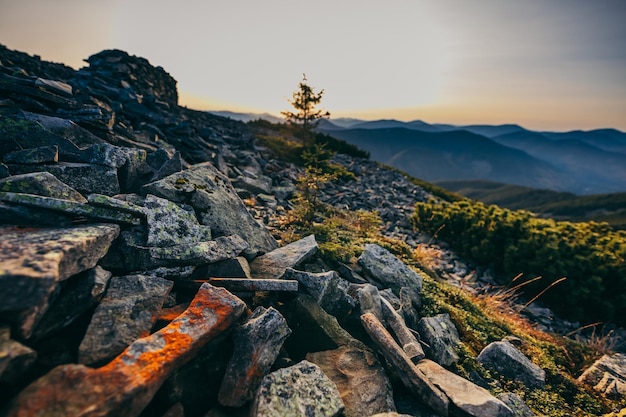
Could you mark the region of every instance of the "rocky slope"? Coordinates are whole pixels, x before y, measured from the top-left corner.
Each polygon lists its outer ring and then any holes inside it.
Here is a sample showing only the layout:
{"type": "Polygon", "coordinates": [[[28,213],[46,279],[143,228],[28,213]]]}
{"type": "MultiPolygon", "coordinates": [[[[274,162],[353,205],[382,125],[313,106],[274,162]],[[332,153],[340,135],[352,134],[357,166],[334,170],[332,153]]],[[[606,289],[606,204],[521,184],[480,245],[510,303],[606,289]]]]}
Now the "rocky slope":
{"type": "MultiPolygon", "coordinates": [[[[300,169],[273,158],[255,143],[253,134],[244,124],[177,106],[176,81],[163,70],[121,51],[104,51],[87,59],[89,66],[78,71],[0,47],[0,415],[7,416],[323,416],[367,416],[399,412],[417,416],[525,416],[533,414],[517,394],[502,392],[498,395],[448,370],[461,359],[458,346],[461,336],[447,314],[419,317],[424,277],[381,246],[368,243],[354,268],[331,269],[319,259],[314,235],[280,246],[266,223],[288,207],[300,169]],[[257,202],[248,208],[242,200],[257,202]]],[[[407,220],[415,201],[428,199],[428,193],[399,174],[367,161],[341,156],[337,159],[358,176],[351,184],[328,183],[322,198],[339,208],[380,210],[386,233],[417,245],[407,220]]],[[[546,373],[519,351],[513,338],[489,343],[476,359],[483,367],[532,389],[544,388],[546,373]]],[[[623,355],[607,356],[580,377],[609,396],[623,396],[626,389],[623,355]]],[[[471,273],[461,261],[452,258],[439,271],[454,281],[471,273]]],[[[476,282],[490,279],[481,273],[476,282]]]]}

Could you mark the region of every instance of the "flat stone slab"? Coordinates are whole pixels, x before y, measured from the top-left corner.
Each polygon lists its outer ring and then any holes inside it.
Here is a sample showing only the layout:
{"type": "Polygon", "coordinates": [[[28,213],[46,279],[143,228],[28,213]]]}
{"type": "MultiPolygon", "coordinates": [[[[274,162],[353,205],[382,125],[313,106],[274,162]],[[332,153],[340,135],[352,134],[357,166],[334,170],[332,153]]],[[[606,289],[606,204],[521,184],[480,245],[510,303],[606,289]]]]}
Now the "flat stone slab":
{"type": "Polygon", "coordinates": [[[243,302],[225,290],[204,283],[186,311],[164,328],[149,336],[135,341],[119,356],[106,366],[96,369],[74,364],[57,367],[30,385],[8,404],[4,411],[6,417],[36,416],[51,417],[81,416],[86,417],[133,417],[139,415],[168,377],[195,356],[205,344],[225,331],[238,320],[246,307],[243,302]]]}
{"type": "Polygon", "coordinates": [[[415,365],[416,369],[425,376],[430,382],[444,393],[450,402],[469,416],[478,417],[514,417],[514,414],[504,403],[493,396],[486,390],[459,376],[449,371],[432,361],[425,359],[415,365]]]}
{"type": "Polygon", "coordinates": [[[392,253],[376,244],[366,244],[364,251],[358,259],[358,263],[368,274],[379,288],[387,288],[398,289],[402,287],[407,287],[412,288],[418,291],[422,289],[422,277],[406,265],[392,253]]]}
{"type": "Polygon", "coordinates": [[[112,242],[119,235],[119,225],[101,224],[68,228],[46,229],[10,229],[6,232],[1,231],[0,248],[0,311],[25,310],[30,311],[18,325],[22,337],[29,337],[34,326],[48,308],[48,299],[55,290],[59,282],[83,271],[94,267],[99,260],[106,254],[112,242]]]}
{"type": "Polygon", "coordinates": [[[88,201],[81,194],[69,186],[59,180],[53,175],[46,171],[16,175],[0,180],[0,191],[5,192],[40,195],[42,196],[74,201],[81,203],[85,203],[88,201]]]}
{"type": "Polygon", "coordinates": [[[313,234],[306,237],[265,254],[255,259],[250,265],[252,275],[254,278],[271,279],[280,279],[284,274],[287,268],[294,268],[315,254],[319,248],[313,234]]]}
{"type": "Polygon", "coordinates": [[[280,369],[266,376],[262,381],[251,408],[251,415],[258,417],[277,417],[281,416],[300,417],[334,417],[339,415],[345,408],[335,384],[315,365],[305,360],[293,366],[280,369]]]}
{"type": "Polygon", "coordinates": [[[25,374],[34,363],[36,359],[37,355],[35,351],[10,338],[10,329],[2,325],[0,328],[0,382],[5,383],[15,383],[21,376],[25,374]]]}
{"type": "Polygon", "coordinates": [[[129,275],[112,278],[104,297],[98,305],[78,350],[78,362],[84,364],[94,364],[111,358],[120,353],[135,340],[148,335],[158,316],[167,295],[173,286],[173,282],[160,278],[142,275],[129,275]]]}
{"type": "Polygon", "coordinates": [[[418,330],[420,335],[427,345],[426,350],[432,360],[444,366],[449,366],[459,361],[459,357],[456,350],[457,346],[460,342],[460,336],[454,324],[447,313],[431,317],[422,318],[418,323],[418,330]]]}
{"type": "Polygon", "coordinates": [[[298,281],[294,280],[282,280],[260,279],[234,278],[210,278],[208,282],[213,286],[222,287],[234,292],[245,291],[273,291],[294,292],[298,292],[298,281]]]}

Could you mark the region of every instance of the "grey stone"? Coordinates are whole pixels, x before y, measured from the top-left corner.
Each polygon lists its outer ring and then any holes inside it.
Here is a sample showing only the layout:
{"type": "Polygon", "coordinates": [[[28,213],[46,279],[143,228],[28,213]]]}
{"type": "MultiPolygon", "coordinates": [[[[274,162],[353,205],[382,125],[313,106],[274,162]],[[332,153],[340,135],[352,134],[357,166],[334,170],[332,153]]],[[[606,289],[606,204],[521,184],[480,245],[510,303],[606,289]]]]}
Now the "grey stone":
{"type": "Polygon", "coordinates": [[[143,207],[121,199],[100,194],[89,194],[87,198],[88,203],[93,206],[108,208],[131,214],[136,217],[141,218],[146,218],[146,213],[143,207]]]}
{"type": "Polygon", "coordinates": [[[251,400],[254,396],[261,383],[262,378],[269,372],[270,368],[275,361],[284,342],[291,332],[284,317],[274,308],[258,307],[246,322],[235,330],[233,334],[234,350],[233,355],[227,365],[226,372],[219,391],[218,400],[223,406],[239,407],[251,400]]]}
{"type": "Polygon", "coordinates": [[[147,223],[148,233],[146,245],[154,247],[164,247],[195,243],[211,240],[211,230],[208,226],[203,226],[199,224],[193,210],[190,206],[181,206],[165,199],[148,194],[145,199],[144,206],[147,219],[147,223]]]}
{"type": "Polygon", "coordinates": [[[513,412],[504,403],[493,396],[486,390],[459,376],[449,371],[432,361],[425,359],[414,365],[418,371],[425,375],[427,379],[447,396],[451,403],[468,416],[479,417],[514,417],[513,412]]]}
{"type": "Polygon", "coordinates": [[[3,160],[6,163],[33,164],[54,163],[59,161],[59,155],[58,146],[53,145],[51,146],[47,146],[15,151],[6,154],[3,160]]]}
{"type": "Polygon", "coordinates": [[[207,281],[212,285],[225,288],[233,292],[279,291],[294,292],[298,292],[298,281],[281,279],[282,280],[262,279],[234,278],[212,278],[207,281]]]}
{"type": "Polygon", "coordinates": [[[141,185],[139,182],[144,175],[151,175],[151,170],[146,162],[147,154],[145,150],[140,149],[115,146],[107,143],[91,145],[82,150],[79,157],[80,161],[85,163],[103,165],[116,169],[120,180],[120,187],[125,192],[132,190],[141,185]]]}
{"type": "Polygon", "coordinates": [[[37,78],[34,85],[42,87],[46,89],[53,90],[54,92],[63,94],[69,96],[73,95],[73,91],[72,86],[66,83],[56,80],[52,80],[41,78],[37,78]]]}
{"type": "Polygon", "coordinates": [[[12,204],[21,205],[34,208],[50,210],[75,217],[86,217],[95,220],[134,225],[140,224],[141,220],[131,214],[102,207],[94,206],[70,200],[66,200],[29,194],[14,193],[8,192],[0,192],[0,201],[7,202],[12,204]]]}
{"type": "Polygon", "coordinates": [[[358,259],[359,264],[369,275],[379,287],[397,289],[404,287],[413,288],[418,291],[422,288],[422,277],[406,265],[394,255],[387,250],[375,244],[366,244],[364,251],[358,259]]]}
{"type": "Polygon", "coordinates": [[[33,338],[40,338],[50,333],[52,333],[72,323],[75,319],[87,310],[97,304],[103,296],[110,278],[112,274],[98,266],[94,268],[83,272],[67,280],[60,293],[51,305],[37,326],[33,334],[33,338]]]}
{"type": "Polygon", "coordinates": [[[477,357],[477,361],[483,365],[487,369],[494,371],[511,380],[518,380],[528,387],[543,389],[545,386],[545,371],[538,366],[534,364],[508,341],[504,340],[497,342],[493,342],[484,348],[477,357]]]}
{"type": "Polygon", "coordinates": [[[626,355],[621,353],[610,354],[604,355],[586,370],[583,373],[578,380],[593,387],[597,391],[601,392],[609,398],[624,398],[626,395],[626,355]]]}
{"type": "Polygon", "coordinates": [[[363,314],[370,312],[376,316],[381,322],[384,321],[381,302],[381,297],[377,288],[371,284],[351,284],[348,291],[357,301],[362,315],[363,314]]]}
{"type": "Polygon", "coordinates": [[[314,235],[309,236],[272,251],[255,259],[250,265],[252,274],[255,278],[280,279],[284,274],[287,268],[294,268],[312,256],[317,252],[318,248],[314,235]]]}
{"type": "Polygon", "coordinates": [[[6,192],[32,194],[42,196],[74,201],[82,203],[88,202],[82,195],[72,188],[60,181],[53,175],[47,172],[36,172],[34,173],[16,175],[0,180],[0,192],[6,192]]]}
{"type": "Polygon", "coordinates": [[[432,317],[422,318],[419,322],[417,327],[420,335],[427,345],[425,349],[430,358],[441,365],[449,366],[459,361],[459,357],[456,351],[458,343],[460,343],[460,338],[456,328],[450,319],[449,315],[446,313],[432,317]]]}
{"type": "Polygon", "coordinates": [[[120,353],[135,340],[148,334],[156,320],[167,295],[173,286],[172,282],[161,278],[139,275],[124,276],[112,278],[104,297],[96,309],[79,348],[79,363],[88,364],[95,364],[111,358],[120,353]]]}
{"type": "Polygon", "coordinates": [[[534,417],[535,415],[522,398],[521,398],[516,394],[508,392],[496,395],[496,397],[506,405],[513,413],[513,417],[534,417]]]}
{"type": "Polygon", "coordinates": [[[424,359],[425,355],[419,341],[407,326],[402,317],[391,305],[387,300],[381,299],[382,310],[385,323],[392,331],[406,355],[414,362],[424,359]]]}
{"type": "Polygon", "coordinates": [[[94,267],[108,250],[112,241],[119,235],[119,225],[91,225],[62,229],[22,230],[16,229],[3,234],[0,244],[0,311],[22,310],[15,329],[20,336],[27,338],[31,335],[34,327],[48,308],[49,299],[57,289],[59,282],[83,271],[94,267]]]}
{"type": "Polygon", "coordinates": [[[251,178],[244,176],[238,176],[233,183],[233,187],[244,189],[254,194],[269,194],[271,191],[271,186],[272,182],[270,178],[264,176],[260,176],[257,178],[251,178]]]}
{"type": "Polygon", "coordinates": [[[318,366],[307,361],[301,361],[296,365],[278,370],[268,375],[263,379],[251,409],[251,415],[258,417],[277,417],[281,416],[300,417],[331,417],[338,416],[345,408],[335,384],[322,372],[318,366]]]}
{"type": "Polygon", "coordinates": [[[248,248],[248,243],[236,234],[231,236],[222,236],[213,240],[209,241],[178,245],[160,248],[158,247],[149,247],[149,254],[152,260],[157,261],[155,266],[172,265],[197,265],[216,262],[234,258],[238,256],[248,248]]]}
{"type": "Polygon", "coordinates": [[[171,175],[158,181],[147,184],[141,188],[144,195],[149,193],[179,203],[185,203],[191,205],[199,216],[200,223],[211,227],[212,232],[217,236],[237,234],[249,243],[249,247],[246,252],[246,258],[254,257],[259,254],[268,252],[276,248],[277,244],[268,231],[253,218],[237,195],[228,178],[209,163],[205,163],[192,166],[188,169],[171,175]]]}
{"type": "Polygon", "coordinates": [[[319,366],[325,374],[335,383],[345,406],[344,417],[363,417],[371,413],[395,411],[395,407],[391,385],[383,367],[373,352],[368,349],[351,346],[343,346],[333,350],[310,353],[306,355],[307,360],[319,366]]]}
{"type": "Polygon", "coordinates": [[[18,382],[23,375],[30,369],[35,362],[37,354],[34,350],[10,338],[10,328],[0,324],[0,382],[10,384],[18,382]]]}
{"type": "Polygon", "coordinates": [[[248,262],[244,257],[238,256],[238,257],[217,262],[208,265],[202,268],[200,272],[202,274],[206,277],[239,278],[251,278],[250,266],[248,262]]]}
{"type": "MultiPolygon", "coordinates": [[[[41,126],[47,131],[51,132],[56,134],[58,138],[63,140],[55,143],[59,148],[61,156],[77,156],[80,152],[77,146],[83,146],[85,145],[104,142],[104,140],[99,138],[87,130],[79,126],[71,120],[50,116],[22,111],[21,113],[24,119],[37,122],[41,126]]],[[[34,147],[38,145],[33,143],[34,146],[27,147],[34,147]]]]}
{"type": "Polygon", "coordinates": [[[10,176],[10,173],[8,168],[5,164],[1,163],[0,164],[0,178],[5,178],[10,176]]]}
{"type": "Polygon", "coordinates": [[[303,271],[299,271],[292,268],[287,268],[285,273],[281,279],[296,279],[306,291],[309,294],[315,298],[320,306],[327,312],[337,317],[341,318],[347,315],[355,306],[355,300],[347,293],[349,285],[349,283],[341,278],[335,271],[324,272],[320,273],[311,273],[303,271]]]}
{"type": "Polygon", "coordinates": [[[120,193],[117,169],[101,165],[69,162],[62,162],[54,165],[10,165],[11,172],[14,174],[21,174],[45,171],[51,173],[61,181],[78,191],[82,194],[86,195],[94,193],[107,195],[111,196],[120,193]]]}

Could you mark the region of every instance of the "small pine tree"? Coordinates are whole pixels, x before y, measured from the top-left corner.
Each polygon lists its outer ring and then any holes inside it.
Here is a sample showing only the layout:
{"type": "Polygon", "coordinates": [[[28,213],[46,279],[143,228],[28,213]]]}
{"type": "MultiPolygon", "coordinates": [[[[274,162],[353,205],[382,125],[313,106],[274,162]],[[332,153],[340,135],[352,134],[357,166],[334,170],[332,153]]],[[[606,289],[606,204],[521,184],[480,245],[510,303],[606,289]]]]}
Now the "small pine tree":
{"type": "Polygon", "coordinates": [[[315,108],[321,101],[324,91],[323,89],[317,94],[312,87],[307,84],[307,79],[305,74],[303,74],[303,79],[298,86],[299,89],[293,93],[293,99],[288,102],[295,108],[295,112],[289,111],[280,112],[289,123],[300,126],[306,138],[312,138],[312,131],[317,125],[322,117],[330,117],[330,112],[315,108]]]}

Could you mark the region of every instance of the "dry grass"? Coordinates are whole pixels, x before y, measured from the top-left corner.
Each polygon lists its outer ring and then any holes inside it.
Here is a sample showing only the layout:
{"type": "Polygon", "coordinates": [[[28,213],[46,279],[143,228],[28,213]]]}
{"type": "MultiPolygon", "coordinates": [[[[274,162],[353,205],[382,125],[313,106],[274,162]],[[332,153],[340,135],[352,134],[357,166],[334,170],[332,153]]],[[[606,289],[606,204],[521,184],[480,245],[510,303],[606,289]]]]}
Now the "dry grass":
{"type": "Polygon", "coordinates": [[[435,270],[440,263],[441,255],[441,251],[436,248],[431,246],[427,244],[420,244],[413,250],[413,258],[418,262],[420,266],[430,270],[435,270]]]}

